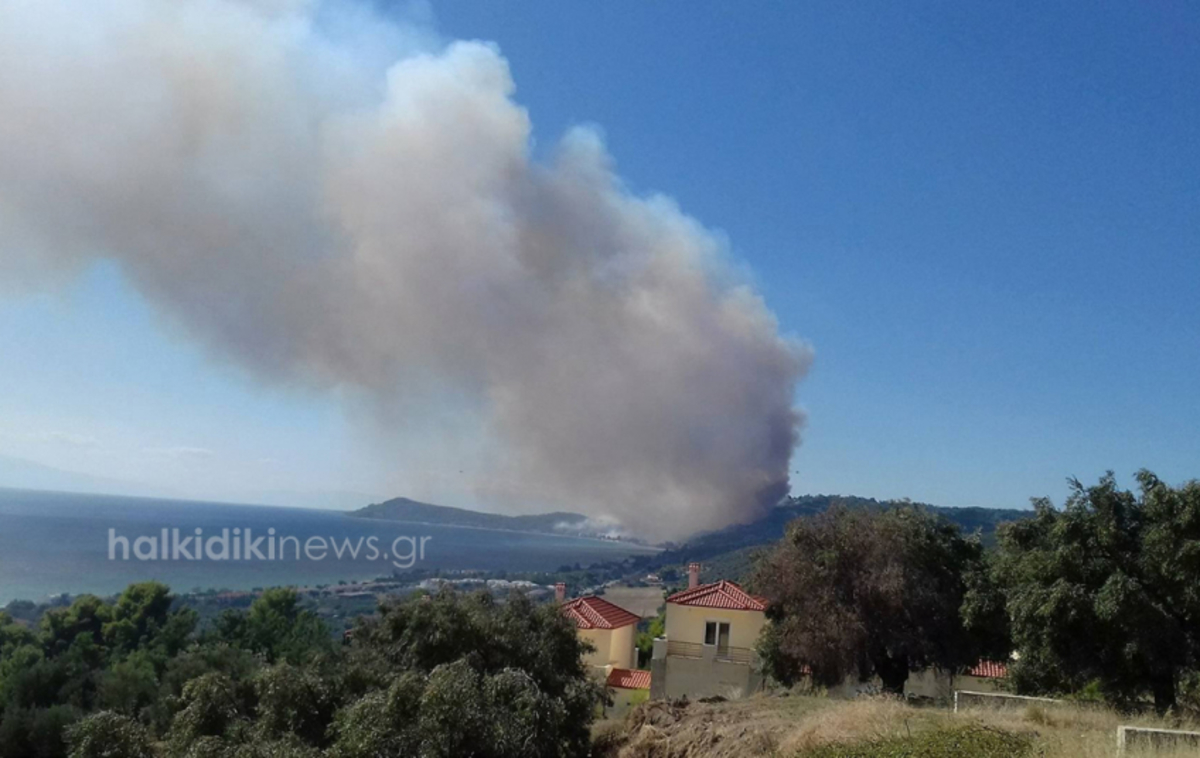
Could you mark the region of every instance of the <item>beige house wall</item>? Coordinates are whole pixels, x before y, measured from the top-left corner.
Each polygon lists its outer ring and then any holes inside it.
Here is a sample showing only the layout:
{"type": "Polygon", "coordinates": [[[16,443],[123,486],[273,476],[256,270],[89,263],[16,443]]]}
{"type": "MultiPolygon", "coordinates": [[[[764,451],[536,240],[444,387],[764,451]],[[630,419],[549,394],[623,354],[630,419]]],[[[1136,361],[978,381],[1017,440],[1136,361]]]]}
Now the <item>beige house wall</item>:
{"type": "Polygon", "coordinates": [[[687,643],[703,644],[706,622],[713,621],[730,623],[730,645],[734,647],[754,649],[762,628],[766,622],[765,613],[758,611],[727,610],[677,605],[673,603],[666,603],[665,634],[668,640],[687,643]]]}
{"type": "Polygon", "coordinates": [[[583,661],[586,666],[602,667],[606,666],[610,658],[610,652],[612,645],[612,636],[613,630],[592,630],[578,629],[577,633],[581,639],[590,643],[595,650],[584,655],[583,661]]]}
{"type": "Polygon", "coordinates": [[[636,668],[635,638],[636,625],[630,624],[611,631],[611,639],[609,664],[617,668],[632,669],[636,668]]]}
{"type": "Polygon", "coordinates": [[[595,629],[591,630],[579,629],[577,633],[581,639],[586,640],[595,648],[594,652],[586,654],[583,660],[585,665],[596,667],[610,666],[629,669],[636,668],[634,648],[636,626],[632,624],[613,630],[595,629]]]}

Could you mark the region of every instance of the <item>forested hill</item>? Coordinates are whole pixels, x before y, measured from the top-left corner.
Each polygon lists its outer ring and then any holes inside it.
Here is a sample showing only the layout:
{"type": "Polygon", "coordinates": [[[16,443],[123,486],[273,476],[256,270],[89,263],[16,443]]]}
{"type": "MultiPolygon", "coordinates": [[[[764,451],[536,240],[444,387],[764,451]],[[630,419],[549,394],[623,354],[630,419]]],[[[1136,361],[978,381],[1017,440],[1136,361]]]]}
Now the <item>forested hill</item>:
{"type": "MultiPolygon", "coordinates": [[[[681,547],[663,552],[658,562],[665,565],[677,561],[703,560],[733,551],[774,542],[783,536],[787,524],[796,518],[818,514],[836,503],[853,508],[886,508],[898,503],[850,496],[817,495],[790,498],[757,521],[695,536],[681,547]]],[[[426,503],[400,497],[350,512],[351,517],[555,534],[590,534],[588,519],[585,515],[563,512],[517,516],[487,513],[426,503]]],[[[1032,511],[975,507],[957,508],[920,504],[925,507],[960,525],[965,533],[981,532],[986,543],[993,542],[996,528],[1000,523],[1028,517],[1032,511]]]]}
{"type": "MultiPolygon", "coordinates": [[[[787,524],[797,518],[819,514],[835,504],[841,504],[847,507],[879,509],[898,505],[898,501],[886,501],[850,496],[822,495],[808,495],[790,498],[774,508],[761,519],[747,524],[735,525],[713,532],[692,537],[684,546],[660,554],[659,559],[664,564],[706,559],[750,547],[764,545],[777,541],[784,535],[787,524]]],[[[1026,518],[1032,515],[1032,510],[1001,509],[977,507],[948,507],[919,504],[959,525],[966,534],[980,532],[986,544],[994,542],[997,525],[1002,523],[1026,518]]]]}
{"type": "Polygon", "coordinates": [[[355,517],[445,525],[558,534],[573,534],[586,532],[587,517],[576,513],[558,512],[532,515],[512,516],[479,512],[461,508],[436,505],[401,497],[367,506],[348,514],[355,517]]]}

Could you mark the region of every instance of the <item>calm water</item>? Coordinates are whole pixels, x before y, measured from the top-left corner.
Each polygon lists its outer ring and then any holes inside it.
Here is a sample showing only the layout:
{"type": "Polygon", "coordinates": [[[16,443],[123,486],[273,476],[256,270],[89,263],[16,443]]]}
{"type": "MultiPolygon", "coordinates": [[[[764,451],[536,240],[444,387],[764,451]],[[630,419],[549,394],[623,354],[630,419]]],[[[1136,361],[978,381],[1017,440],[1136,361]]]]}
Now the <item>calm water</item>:
{"type": "Polygon", "coordinates": [[[329,511],[0,489],[0,604],[16,598],[38,600],[59,592],[113,594],[132,582],[155,579],[179,591],[203,588],[249,589],[276,585],[312,585],[389,575],[397,568],[383,558],[368,560],[365,539],[374,535],[382,553],[400,536],[427,537],[424,560],[413,565],[418,568],[502,570],[553,570],[566,563],[586,564],[646,552],[646,548],[620,543],[566,537],[359,519],[329,511]],[[296,559],[290,542],[284,560],[205,560],[109,560],[109,528],[133,542],[139,536],[157,537],[163,528],[178,529],[185,536],[200,527],[207,537],[235,527],[261,536],[273,527],[278,535],[296,536],[302,543],[313,535],[338,540],[364,538],[364,547],[356,560],[346,553],[339,559],[331,553],[323,560],[296,559]]]}

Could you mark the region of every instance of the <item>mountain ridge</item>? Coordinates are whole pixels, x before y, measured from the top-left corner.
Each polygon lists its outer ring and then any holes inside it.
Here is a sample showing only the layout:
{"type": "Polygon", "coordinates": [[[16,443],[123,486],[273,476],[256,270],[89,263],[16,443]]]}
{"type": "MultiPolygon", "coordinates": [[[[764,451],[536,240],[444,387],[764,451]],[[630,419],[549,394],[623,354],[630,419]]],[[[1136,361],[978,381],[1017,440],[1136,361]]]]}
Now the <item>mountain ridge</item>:
{"type": "Polygon", "coordinates": [[[438,524],[479,528],[557,534],[577,534],[595,531],[588,529],[589,519],[580,513],[561,512],[514,516],[488,513],[462,508],[432,504],[400,497],[378,503],[374,503],[348,513],[350,517],[438,524]]]}
{"type": "Polygon", "coordinates": [[[967,534],[978,533],[985,545],[995,545],[997,528],[1001,524],[1033,516],[1033,510],[996,508],[940,506],[903,500],[881,500],[851,496],[821,494],[789,497],[756,521],[728,526],[720,530],[696,535],[680,545],[670,545],[654,558],[657,566],[681,565],[694,561],[703,562],[706,582],[715,577],[743,580],[747,578],[756,553],[783,538],[788,524],[798,518],[815,516],[835,506],[853,508],[884,509],[905,505],[914,505],[928,510],[956,524],[967,534]]]}
{"type": "MultiPolygon", "coordinates": [[[[681,544],[667,544],[659,559],[666,564],[674,556],[682,560],[701,560],[743,549],[772,543],[783,537],[787,524],[797,518],[816,515],[836,505],[854,508],[883,509],[911,503],[906,500],[881,500],[851,496],[823,495],[791,496],[755,521],[729,526],[719,530],[694,535],[681,544]]],[[[594,527],[588,517],[579,513],[561,512],[514,516],[481,512],[463,508],[431,504],[404,497],[398,497],[348,512],[351,517],[542,533],[594,536],[610,536],[605,529],[594,527]]],[[[1002,523],[1028,517],[1033,511],[1001,508],[940,506],[911,502],[951,521],[968,533],[979,532],[985,543],[994,543],[996,528],[1002,523]]]]}

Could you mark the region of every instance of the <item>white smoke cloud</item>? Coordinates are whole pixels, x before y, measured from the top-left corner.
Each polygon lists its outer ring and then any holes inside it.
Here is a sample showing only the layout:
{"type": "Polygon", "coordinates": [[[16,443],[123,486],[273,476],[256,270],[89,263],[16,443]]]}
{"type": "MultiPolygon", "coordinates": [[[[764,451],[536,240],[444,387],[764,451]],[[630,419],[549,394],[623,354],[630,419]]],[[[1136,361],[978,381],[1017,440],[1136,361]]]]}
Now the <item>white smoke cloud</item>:
{"type": "Polygon", "coordinates": [[[662,196],[635,197],[620,183],[598,134],[583,128],[568,133],[546,163],[532,159],[530,117],[516,102],[508,65],[494,46],[476,42],[438,43],[430,34],[374,19],[358,5],[281,0],[9,0],[0,7],[0,272],[11,281],[69,273],[102,258],[113,261],[164,317],[207,348],[269,382],[355,388],[385,401],[457,395],[479,404],[485,438],[495,441],[487,471],[476,474],[482,495],[561,505],[612,518],[650,537],[673,537],[750,518],[787,490],[788,463],[802,420],[791,397],[811,358],[806,346],[781,336],[774,316],[725,261],[724,243],[662,196]],[[485,481],[517,483],[489,493],[485,481]]]}

